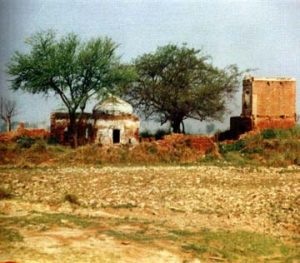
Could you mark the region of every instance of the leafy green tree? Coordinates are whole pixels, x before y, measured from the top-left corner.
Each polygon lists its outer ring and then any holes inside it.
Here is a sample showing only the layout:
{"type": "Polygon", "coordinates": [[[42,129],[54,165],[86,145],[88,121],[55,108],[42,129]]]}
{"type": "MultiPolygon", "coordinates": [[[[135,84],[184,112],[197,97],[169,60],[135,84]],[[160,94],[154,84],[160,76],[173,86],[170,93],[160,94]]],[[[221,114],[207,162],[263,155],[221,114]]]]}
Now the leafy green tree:
{"type": "Polygon", "coordinates": [[[162,125],[169,121],[174,133],[184,132],[184,126],[183,121],[188,118],[199,120],[220,120],[228,108],[227,102],[232,98],[238,89],[240,80],[239,78],[242,74],[235,65],[230,65],[224,69],[220,69],[209,63],[209,57],[202,54],[201,50],[189,48],[185,45],[179,47],[171,44],[159,48],[153,53],[145,54],[135,60],[136,80],[134,84],[126,87],[125,92],[127,97],[140,111],[144,113],[146,118],[158,117],[162,125]]]}
{"type": "Polygon", "coordinates": [[[77,146],[78,123],[81,119],[88,100],[95,95],[103,95],[113,92],[118,84],[122,83],[129,78],[124,66],[120,65],[119,60],[115,53],[117,46],[110,38],[98,38],[92,39],[86,42],[82,42],[77,35],[71,33],[59,39],[53,31],[48,31],[35,34],[26,41],[30,48],[30,53],[25,53],[15,52],[8,67],[8,73],[12,76],[12,90],[22,90],[35,94],[54,95],[60,98],[68,111],[70,123],[68,129],[73,148],[77,146]]]}

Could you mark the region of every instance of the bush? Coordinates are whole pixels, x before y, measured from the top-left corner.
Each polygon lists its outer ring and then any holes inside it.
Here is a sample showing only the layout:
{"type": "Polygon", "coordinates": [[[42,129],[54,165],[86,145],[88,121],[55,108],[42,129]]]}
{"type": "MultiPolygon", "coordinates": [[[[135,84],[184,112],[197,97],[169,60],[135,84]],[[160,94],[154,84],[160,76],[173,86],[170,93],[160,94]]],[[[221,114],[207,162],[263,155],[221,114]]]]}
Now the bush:
{"type": "Polygon", "coordinates": [[[33,144],[31,148],[33,152],[34,151],[39,152],[43,152],[47,150],[47,146],[45,141],[43,140],[39,140],[37,141],[33,144]]]}
{"type": "Polygon", "coordinates": [[[146,130],[141,132],[140,132],[139,136],[142,138],[148,138],[153,137],[153,135],[150,131],[146,130]]]}
{"type": "Polygon", "coordinates": [[[264,139],[272,139],[276,138],[281,139],[295,138],[299,138],[300,136],[300,127],[298,126],[296,126],[296,127],[288,129],[266,129],[261,132],[261,137],[264,139]]]}
{"type": "Polygon", "coordinates": [[[158,150],[156,146],[157,145],[150,144],[148,145],[147,146],[147,152],[151,154],[157,154],[158,150]]]}
{"type": "Polygon", "coordinates": [[[3,188],[5,187],[0,187],[0,200],[3,199],[7,199],[12,198],[13,195],[12,194],[11,189],[3,188]]]}
{"type": "Polygon", "coordinates": [[[57,138],[52,136],[48,138],[47,143],[51,145],[55,145],[60,143],[59,142],[57,138]]]}
{"type": "Polygon", "coordinates": [[[64,201],[68,202],[72,204],[80,205],[80,203],[77,196],[73,194],[65,194],[63,198],[63,202],[64,201]]]}
{"type": "Polygon", "coordinates": [[[277,134],[275,130],[273,129],[266,129],[262,131],[261,134],[262,138],[265,139],[272,139],[277,137],[277,134]]]}
{"type": "Polygon", "coordinates": [[[220,143],[219,148],[221,152],[221,153],[225,153],[233,151],[240,151],[244,149],[246,145],[246,142],[243,140],[239,140],[233,143],[227,144],[221,144],[220,143]]]}
{"type": "Polygon", "coordinates": [[[35,139],[31,138],[32,137],[23,136],[25,137],[21,137],[16,141],[18,146],[21,148],[29,148],[35,143],[35,139]]]}
{"type": "Polygon", "coordinates": [[[163,138],[164,136],[170,134],[170,131],[168,131],[163,129],[159,129],[155,132],[154,136],[156,140],[164,139],[163,138]]]}

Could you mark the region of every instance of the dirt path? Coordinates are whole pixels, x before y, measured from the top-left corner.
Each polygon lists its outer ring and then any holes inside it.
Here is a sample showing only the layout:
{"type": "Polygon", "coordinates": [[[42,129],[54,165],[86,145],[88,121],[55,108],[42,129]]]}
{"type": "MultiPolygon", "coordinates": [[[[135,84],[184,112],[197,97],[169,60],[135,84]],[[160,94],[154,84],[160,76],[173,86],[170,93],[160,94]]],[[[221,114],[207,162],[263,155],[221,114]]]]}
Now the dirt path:
{"type": "Polygon", "coordinates": [[[0,260],[14,260],[18,262],[198,262],[231,261],[243,262],[247,257],[255,261],[292,259],[295,263],[298,259],[300,211],[300,171],[292,167],[287,169],[263,168],[207,167],[156,167],[59,168],[55,169],[0,169],[0,187],[12,192],[14,198],[10,200],[0,200],[0,260]]]}

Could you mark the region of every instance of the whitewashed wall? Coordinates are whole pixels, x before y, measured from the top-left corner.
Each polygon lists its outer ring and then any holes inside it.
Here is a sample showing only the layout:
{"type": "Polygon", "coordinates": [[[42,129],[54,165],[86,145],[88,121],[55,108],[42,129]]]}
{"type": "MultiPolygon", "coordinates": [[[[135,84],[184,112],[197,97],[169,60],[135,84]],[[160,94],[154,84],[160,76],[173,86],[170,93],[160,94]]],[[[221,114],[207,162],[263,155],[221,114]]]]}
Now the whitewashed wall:
{"type": "Polygon", "coordinates": [[[140,122],[139,121],[131,120],[132,119],[124,120],[104,120],[98,119],[95,124],[95,128],[97,129],[96,140],[95,138],[95,143],[99,143],[105,145],[109,144],[113,144],[113,130],[115,129],[119,129],[120,131],[120,142],[121,144],[125,144],[130,142],[131,144],[135,144],[139,143],[135,135],[137,133],[140,126],[140,122]]]}

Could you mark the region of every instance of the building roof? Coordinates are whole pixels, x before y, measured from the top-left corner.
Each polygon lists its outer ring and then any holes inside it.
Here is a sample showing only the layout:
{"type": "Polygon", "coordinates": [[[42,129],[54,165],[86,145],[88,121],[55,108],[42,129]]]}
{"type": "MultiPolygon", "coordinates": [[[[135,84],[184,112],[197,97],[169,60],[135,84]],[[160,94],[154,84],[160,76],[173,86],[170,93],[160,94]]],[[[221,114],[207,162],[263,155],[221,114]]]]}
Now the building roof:
{"type": "Polygon", "coordinates": [[[133,107],[127,102],[123,100],[118,97],[114,96],[109,96],[108,98],[96,104],[93,110],[94,113],[98,113],[112,115],[117,115],[132,114],[133,112],[133,107]]]}
{"type": "Polygon", "coordinates": [[[296,79],[291,77],[261,77],[251,76],[247,76],[243,79],[245,80],[256,81],[296,81],[296,79]]]}

